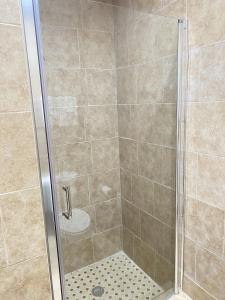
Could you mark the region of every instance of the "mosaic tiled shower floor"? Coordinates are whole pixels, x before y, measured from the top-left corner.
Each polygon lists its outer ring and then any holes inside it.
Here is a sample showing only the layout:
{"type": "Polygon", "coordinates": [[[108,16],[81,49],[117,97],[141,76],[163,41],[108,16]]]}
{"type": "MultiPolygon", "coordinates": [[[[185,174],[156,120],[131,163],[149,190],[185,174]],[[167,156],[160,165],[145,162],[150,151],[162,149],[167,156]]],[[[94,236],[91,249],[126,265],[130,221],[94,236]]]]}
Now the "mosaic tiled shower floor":
{"type": "MultiPolygon", "coordinates": [[[[66,299],[71,300],[79,300],[84,299],[95,300],[102,299],[106,300],[111,299],[117,300],[130,299],[128,300],[137,299],[141,300],[148,299],[152,299],[164,292],[162,288],[157,284],[145,273],[123,252],[116,253],[118,254],[113,255],[81,269],[70,273],[65,276],[66,284],[66,299]],[[95,297],[92,293],[94,287],[102,287],[104,291],[103,295],[95,297]]],[[[97,288],[97,292],[103,292],[103,290],[97,288]]]]}

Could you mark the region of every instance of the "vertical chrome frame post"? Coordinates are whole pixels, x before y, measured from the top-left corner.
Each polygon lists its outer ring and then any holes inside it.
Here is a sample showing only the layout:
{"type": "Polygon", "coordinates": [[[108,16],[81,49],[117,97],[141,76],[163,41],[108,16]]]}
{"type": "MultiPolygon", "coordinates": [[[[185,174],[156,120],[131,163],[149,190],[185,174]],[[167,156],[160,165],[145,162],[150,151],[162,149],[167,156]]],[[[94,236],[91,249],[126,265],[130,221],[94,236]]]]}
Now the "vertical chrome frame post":
{"type": "Polygon", "coordinates": [[[55,200],[54,175],[51,161],[49,131],[46,104],[43,68],[40,42],[40,24],[38,6],[38,0],[21,0],[24,34],[27,53],[27,57],[33,108],[33,113],[35,126],[39,165],[40,179],[41,183],[43,204],[44,208],[46,237],[47,244],[49,267],[52,292],[52,299],[57,300],[64,300],[64,293],[63,274],[61,260],[61,252],[58,232],[59,232],[57,216],[55,208],[56,202],[55,200]]]}
{"type": "Polygon", "coordinates": [[[183,271],[183,259],[184,237],[184,221],[185,199],[186,195],[185,188],[185,175],[186,171],[185,164],[186,140],[186,136],[185,132],[186,128],[186,107],[187,85],[187,67],[188,63],[187,40],[187,20],[178,20],[178,51],[177,58],[178,56],[177,77],[177,131],[176,154],[176,235],[175,258],[175,295],[182,291],[183,271]]]}

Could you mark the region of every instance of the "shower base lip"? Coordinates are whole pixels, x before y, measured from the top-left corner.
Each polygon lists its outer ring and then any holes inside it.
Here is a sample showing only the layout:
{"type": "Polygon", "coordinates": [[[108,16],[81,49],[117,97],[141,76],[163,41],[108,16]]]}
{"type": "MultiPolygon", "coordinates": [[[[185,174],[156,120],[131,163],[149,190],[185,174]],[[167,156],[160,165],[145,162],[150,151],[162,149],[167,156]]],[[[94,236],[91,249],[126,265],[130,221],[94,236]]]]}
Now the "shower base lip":
{"type": "Polygon", "coordinates": [[[115,299],[119,300],[132,299],[142,300],[147,299],[151,300],[164,293],[164,290],[140,268],[122,251],[110,256],[78,270],[72,272],[65,275],[66,291],[66,300],[83,300],[88,299],[95,300],[102,299],[106,300],[115,299]],[[105,290],[102,296],[93,296],[92,291],[94,287],[101,287],[105,290]]]}

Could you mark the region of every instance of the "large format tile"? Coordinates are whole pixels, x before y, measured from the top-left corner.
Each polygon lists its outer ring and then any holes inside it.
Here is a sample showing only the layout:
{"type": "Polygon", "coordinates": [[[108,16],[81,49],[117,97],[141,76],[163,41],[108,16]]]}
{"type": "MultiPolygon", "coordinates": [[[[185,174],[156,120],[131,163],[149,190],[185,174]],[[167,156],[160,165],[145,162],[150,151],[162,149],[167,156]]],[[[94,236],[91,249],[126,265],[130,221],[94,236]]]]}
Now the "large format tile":
{"type": "Polygon", "coordinates": [[[117,226],[121,225],[121,202],[119,198],[115,199],[113,199],[108,201],[100,202],[102,203],[97,203],[95,207],[96,219],[97,232],[102,232],[117,226]]]}
{"type": "Polygon", "coordinates": [[[186,233],[190,238],[203,247],[215,253],[219,256],[222,257],[223,247],[224,225],[224,211],[220,210],[202,202],[196,200],[188,199],[187,203],[186,214],[186,225],[185,227],[186,233]]]}
{"type": "Polygon", "coordinates": [[[117,69],[117,100],[118,104],[135,104],[137,101],[136,92],[137,94],[136,87],[136,69],[133,65],[128,67],[122,68],[117,69]]]}
{"type": "Polygon", "coordinates": [[[62,244],[63,260],[65,273],[68,273],[88,265],[94,262],[93,257],[93,245],[92,240],[93,239],[89,238],[88,239],[84,239],[77,241],[76,239],[75,242],[71,244],[64,243],[62,244]]]}
{"type": "Polygon", "coordinates": [[[80,34],[81,60],[82,66],[86,68],[98,68],[111,69],[115,65],[114,54],[114,44],[113,35],[110,33],[98,31],[82,31],[80,34]]]}
{"type": "Polygon", "coordinates": [[[188,118],[187,132],[188,146],[190,151],[218,155],[225,155],[225,147],[223,137],[225,134],[224,124],[225,120],[225,105],[224,101],[219,103],[193,103],[189,105],[188,118]]]}
{"type": "Polygon", "coordinates": [[[0,5],[1,6],[0,11],[0,23],[20,24],[20,11],[19,2],[16,0],[1,0],[0,5]]]}
{"type": "Polygon", "coordinates": [[[95,260],[99,260],[115,253],[121,250],[121,227],[117,227],[119,228],[112,229],[108,231],[98,234],[96,234],[93,238],[94,254],[95,260]]]}
{"type": "Polygon", "coordinates": [[[191,27],[190,42],[191,46],[206,45],[214,42],[218,42],[220,40],[224,40],[225,34],[225,21],[223,17],[223,12],[225,9],[225,4],[223,0],[217,0],[213,1],[209,0],[191,0],[187,2],[188,13],[188,17],[190,21],[191,27]]]}
{"type": "Polygon", "coordinates": [[[198,168],[197,191],[197,198],[202,201],[217,207],[223,210],[225,209],[224,196],[225,188],[224,184],[225,180],[225,159],[219,157],[213,156],[199,155],[198,164],[198,168]]]}
{"type": "Polygon", "coordinates": [[[9,114],[2,114],[0,118],[0,162],[1,166],[0,173],[1,180],[0,187],[0,193],[8,192],[31,187],[38,185],[38,178],[36,156],[34,137],[32,119],[31,113],[11,113],[9,114]]]}
{"type": "Polygon", "coordinates": [[[188,294],[191,298],[191,299],[196,300],[214,300],[215,298],[211,296],[204,290],[198,285],[193,281],[189,279],[189,278],[185,276],[183,282],[183,288],[184,292],[188,294]]]}
{"type": "Polygon", "coordinates": [[[92,142],[92,148],[93,166],[93,170],[96,171],[108,170],[110,169],[117,168],[119,165],[119,145],[117,137],[112,139],[100,140],[92,142]]]}
{"type": "Polygon", "coordinates": [[[0,298],[10,300],[27,300],[31,299],[35,300],[39,300],[43,299],[48,300],[52,299],[51,292],[47,263],[47,256],[40,256],[40,257],[17,264],[0,270],[0,275],[1,279],[0,286],[0,298]]]}
{"type": "Polygon", "coordinates": [[[116,106],[89,106],[87,110],[86,124],[87,132],[87,138],[91,140],[101,139],[108,138],[112,138],[117,136],[117,125],[118,127],[117,118],[117,113],[116,106]]]}
{"type": "MultiPolygon", "coordinates": [[[[28,89],[26,72],[24,50],[23,46],[22,33],[21,28],[14,26],[0,25],[0,39],[7,42],[2,42],[0,46],[0,62],[1,60],[0,69],[1,74],[0,81],[0,88],[1,92],[0,97],[0,112],[23,111],[31,109],[29,96],[28,89]]],[[[2,8],[4,4],[0,4],[2,8]]],[[[6,8],[7,6],[6,2],[5,4],[6,8]]]]}
{"type": "MultiPolygon", "coordinates": [[[[85,75],[84,70],[80,70],[62,69],[63,68],[57,69],[53,69],[47,68],[47,90],[48,96],[59,97],[63,99],[62,103],[58,106],[68,108],[68,103],[65,102],[65,99],[69,99],[71,103],[70,106],[84,105],[87,103],[87,99],[85,81],[85,75]]],[[[54,105],[54,102],[51,104],[54,105]]]]}
{"type": "Polygon", "coordinates": [[[140,216],[139,209],[127,201],[126,200],[122,200],[122,207],[123,221],[123,225],[127,228],[133,233],[138,236],[140,236],[140,216]]]}
{"type": "Polygon", "coordinates": [[[77,30],[55,27],[45,26],[43,28],[43,47],[46,65],[51,67],[58,68],[74,68],[79,67],[80,60],[79,59],[78,35],[77,30]]]}
{"type": "Polygon", "coordinates": [[[52,0],[44,1],[46,0],[41,0],[40,3],[40,9],[41,23],[50,25],[55,26],[68,27],[72,28],[76,28],[81,26],[81,4],[80,6],[81,1],[79,0],[69,0],[65,2],[64,0],[52,0]]]}
{"type": "Polygon", "coordinates": [[[225,277],[225,263],[215,256],[204,250],[199,250],[197,254],[196,261],[196,278],[198,283],[207,291],[216,298],[221,300],[225,300],[225,289],[224,285],[225,277]]]}
{"type": "Polygon", "coordinates": [[[151,181],[146,178],[139,176],[133,175],[132,178],[132,199],[136,206],[143,210],[149,213],[153,213],[154,205],[154,185],[151,181]]]}
{"type": "Polygon", "coordinates": [[[43,255],[45,251],[45,237],[41,201],[41,197],[39,189],[31,189],[25,191],[4,195],[0,197],[0,205],[2,216],[4,241],[6,246],[8,258],[8,264],[13,264],[38,256],[43,255]]]}
{"type": "Polygon", "coordinates": [[[110,199],[119,197],[120,193],[120,178],[119,169],[114,169],[108,171],[95,173],[90,176],[89,179],[90,189],[90,199],[92,203],[101,202],[106,200],[110,200],[110,199]]]}
{"type": "Polygon", "coordinates": [[[83,25],[85,29],[90,30],[95,30],[113,32],[114,28],[113,7],[102,3],[96,3],[98,2],[84,0],[83,2],[82,0],[83,10],[83,25]]]}
{"type": "Polygon", "coordinates": [[[117,104],[116,103],[116,73],[112,70],[102,70],[88,69],[87,68],[86,73],[88,104],[91,105],[117,104]]]}

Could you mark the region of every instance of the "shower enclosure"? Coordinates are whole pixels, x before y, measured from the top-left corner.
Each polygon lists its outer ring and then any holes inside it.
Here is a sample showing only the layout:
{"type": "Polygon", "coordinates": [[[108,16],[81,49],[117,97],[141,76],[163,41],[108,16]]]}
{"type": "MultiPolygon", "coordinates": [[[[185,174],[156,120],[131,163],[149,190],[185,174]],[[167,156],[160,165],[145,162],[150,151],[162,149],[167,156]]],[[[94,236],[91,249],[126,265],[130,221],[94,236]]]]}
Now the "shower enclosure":
{"type": "Polygon", "coordinates": [[[182,247],[184,180],[184,123],[185,111],[183,90],[185,81],[184,42],[185,22],[174,18],[150,14],[139,10],[128,1],[49,0],[22,0],[23,16],[35,120],[46,229],[46,235],[53,295],[55,300],[66,299],[167,299],[182,287],[182,247]]]}

